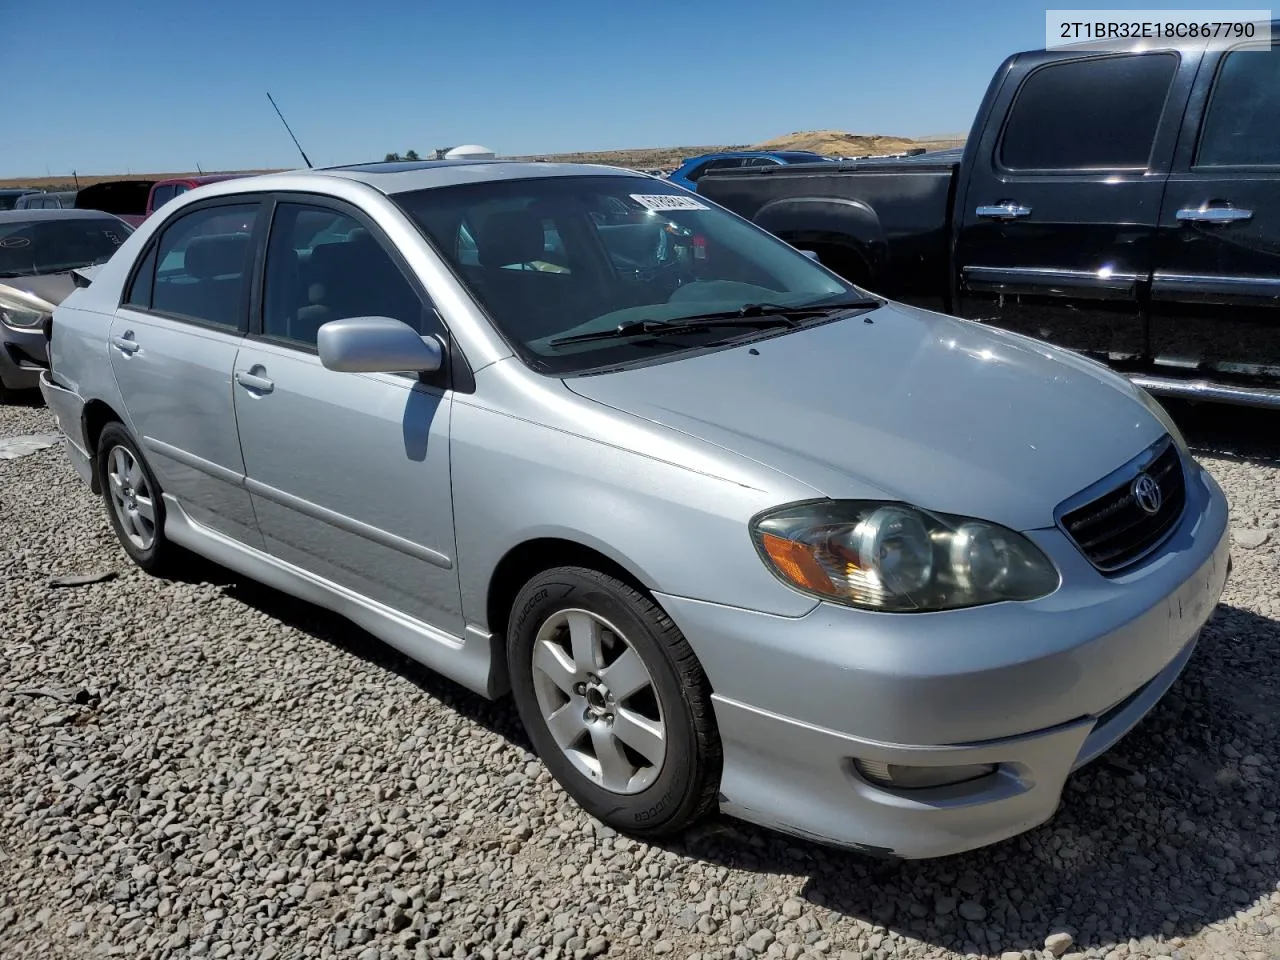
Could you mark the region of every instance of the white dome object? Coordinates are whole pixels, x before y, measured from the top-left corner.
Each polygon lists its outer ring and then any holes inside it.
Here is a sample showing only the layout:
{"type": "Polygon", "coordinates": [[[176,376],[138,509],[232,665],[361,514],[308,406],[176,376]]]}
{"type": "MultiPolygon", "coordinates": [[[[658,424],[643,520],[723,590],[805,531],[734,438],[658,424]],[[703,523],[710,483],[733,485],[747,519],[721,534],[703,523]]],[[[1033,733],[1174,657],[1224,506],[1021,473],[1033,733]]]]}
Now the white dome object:
{"type": "Polygon", "coordinates": [[[468,144],[451,148],[444,154],[444,159],[496,159],[496,153],[486,147],[474,144],[468,144]]]}

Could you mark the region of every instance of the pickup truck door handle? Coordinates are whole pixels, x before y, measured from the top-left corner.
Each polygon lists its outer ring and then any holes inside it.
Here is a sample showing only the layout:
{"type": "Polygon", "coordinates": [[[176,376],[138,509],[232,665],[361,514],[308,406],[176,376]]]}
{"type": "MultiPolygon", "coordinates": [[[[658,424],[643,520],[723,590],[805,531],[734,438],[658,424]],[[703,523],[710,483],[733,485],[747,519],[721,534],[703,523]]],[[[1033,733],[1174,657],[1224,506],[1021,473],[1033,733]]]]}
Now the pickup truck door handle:
{"type": "Polygon", "coordinates": [[[1227,223],[1250,220],[1253,215],[1253,211],[1226,206],[1203,206],[1198,208],[1189,208],[1179,209],[1176,214],[1177,220],[1185,222],[1227,223]]]}
{"type": "Polygon", "coordinates": [[[127,355],[131,355],[135,353],[140,349],[140,345],[135,341],[133,331],[129,330],[122,335],[115,335],[110,337],[110,344],[121,352],[127,355]]]}
{"type": "Polygon", "coordinates": [[[977,217],[997,219],[1009,219],[1025,217],[1029,216],[1032,212],[1030,207],[1023,206],[1013,201],[1006,201],[999,204],[978,206],[975,210],[977,217]]]}
{"type": "Polygon", "coordinates": [[[237,383],[248,390],[257,393],[270,393],[274,387],[273,381],[267,378],[243,371],[234,373],[234,378],[237,383]]]}

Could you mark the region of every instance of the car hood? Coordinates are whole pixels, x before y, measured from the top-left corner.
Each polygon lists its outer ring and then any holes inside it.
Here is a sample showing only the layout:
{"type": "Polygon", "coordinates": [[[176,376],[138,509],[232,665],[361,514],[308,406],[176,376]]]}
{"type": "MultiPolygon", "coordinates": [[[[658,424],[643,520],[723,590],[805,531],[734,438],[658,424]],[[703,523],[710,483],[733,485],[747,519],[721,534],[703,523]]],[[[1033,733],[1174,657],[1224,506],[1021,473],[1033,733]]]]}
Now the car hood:
{"type": "Polygon", "coordinates": [[[66,272],[36,276],[0,278],[0,285],[24,292],[44,301],[51,306],[57,306],[76,288],[72,274],[66,272]]]}
{"type": "Polygon", "coordinates": [[[1053,526],[1055,506],[1132,459],[1166,431],[1127,379],[1077,355],[1025,337],[900,304],[891,304],[874,311],[772,338],[674,361],[564,380],[579,395],[762,462],[832,498],[873,497],[906,501],[934,511],[977,517],[1021,530],[1053,526]]]}

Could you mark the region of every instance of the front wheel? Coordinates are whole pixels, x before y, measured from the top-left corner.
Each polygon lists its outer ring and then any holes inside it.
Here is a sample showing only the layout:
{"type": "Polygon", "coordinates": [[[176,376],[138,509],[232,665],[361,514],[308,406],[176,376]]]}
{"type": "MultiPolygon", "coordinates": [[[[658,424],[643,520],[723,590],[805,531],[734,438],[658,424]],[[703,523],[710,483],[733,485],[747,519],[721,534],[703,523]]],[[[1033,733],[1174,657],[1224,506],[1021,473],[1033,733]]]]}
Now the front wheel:
{"type": "Polygon", "coordinates": [[[714,725],[708,681],[690,646],[673,622],[651,599],[617,579],[587,568],[565,567],[544,572],[527,583],[516,599],[508,635],[508,659],[515,704],[534,747],[554,777],[587,812],[616,829],[639,836],[664,836],[689,827],[714,807],[721,766],[721,747],[714,725]]]}

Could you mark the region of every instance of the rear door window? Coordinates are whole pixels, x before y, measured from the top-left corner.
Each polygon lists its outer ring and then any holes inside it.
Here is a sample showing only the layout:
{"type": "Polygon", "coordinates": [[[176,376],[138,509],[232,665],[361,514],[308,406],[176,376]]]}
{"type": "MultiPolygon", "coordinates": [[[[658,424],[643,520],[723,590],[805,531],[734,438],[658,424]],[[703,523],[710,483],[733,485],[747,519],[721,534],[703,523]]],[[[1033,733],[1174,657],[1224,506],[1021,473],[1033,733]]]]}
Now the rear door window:
{"type": "Polygon", "coordinates": [[[240,329],[243,325],[247,303],[251,257],[251,238],[260,205],[253,202],[201,208],[181,216],[165,227],[156,248],[157,266],[151,300],[151,310],[225,329],[240,329]]]}
{"type": "Polygon", "coordinates": [[[1147,169],[1169,90],[1179,65],[1179,57],[1171,52],[1082,59],[1051,63],[1034,70],[1026,77],[1014,100],[997,151],[999,165],[1008,170],[1044,171],[1098,169],[1147,169]]]}

